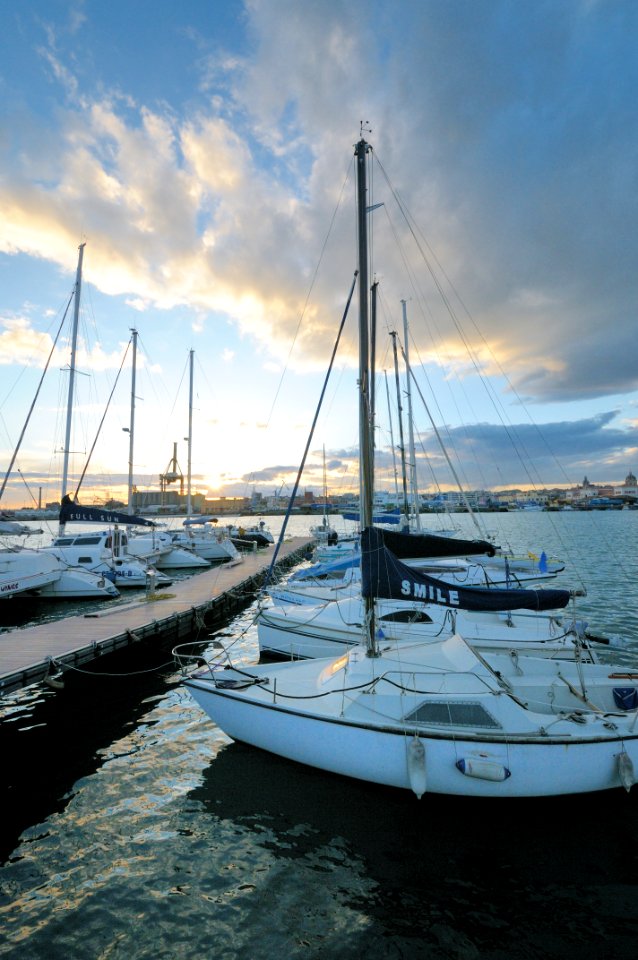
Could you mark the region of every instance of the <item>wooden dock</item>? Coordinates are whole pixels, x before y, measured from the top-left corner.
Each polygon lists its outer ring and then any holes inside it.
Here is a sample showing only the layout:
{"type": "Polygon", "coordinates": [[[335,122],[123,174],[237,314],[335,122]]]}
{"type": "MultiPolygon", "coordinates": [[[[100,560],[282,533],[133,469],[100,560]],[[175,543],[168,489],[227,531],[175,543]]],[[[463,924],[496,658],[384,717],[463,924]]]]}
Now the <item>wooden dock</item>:
{"type": "MultiPolygon", "coordinates": [[[[175,583],[164,592],[100,610],[39,625],[16,629],[0,635],[0,695],[48,678],[66,665],[80,666],[101,656],[150,639],[178,643],[204,628],[226,620],[248,604],[264,580],[272,559],[272,551],[245,554],[241,562],[216,566],[175,583]]],[[[313,539],[296,537],[281,544],[275,569],[278,574],[305,558],[313,539]]]]}

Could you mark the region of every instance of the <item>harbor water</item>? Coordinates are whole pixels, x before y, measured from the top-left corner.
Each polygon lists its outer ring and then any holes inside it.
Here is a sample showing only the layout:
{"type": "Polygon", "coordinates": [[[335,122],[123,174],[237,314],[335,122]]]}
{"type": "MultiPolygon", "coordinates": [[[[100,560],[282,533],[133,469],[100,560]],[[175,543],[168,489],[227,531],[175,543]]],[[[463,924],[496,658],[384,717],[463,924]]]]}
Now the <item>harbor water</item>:
{"type": "MultiPolygon", "coordinates": [[[[276,958],[339,960],[562,958],[632,960],[638,953],[638,787],[582,797],[501,802],[413,795],[324,774],[231,741],[192,702],[168,651],[136,648],[106,659],[98,674],[72,673],[61,691],[37,685],[2,700],[0,725],[2,784],[0,955],[28,960],[196,960],[256,960],[276,958]]],[[[573,614],[589,621],[592,630],[638,656],[638,512],[581,512],[483,515],[488,532],[516,552],[561,557],[568,566],[558,582],[587,588],[573,614]]],[[[253,605],[222,631],[238,661],[254,662],[258,654],[253,605]]],[[[296,516],[289,532],[306,535],[311,519],[296,516]]],[[[469,516],[458,516],[462,534],[474,533],[469,516]]],[[[436,531],[439,518],[427,517],[424,526],[436,531]]],[[[275,517],[268,522],[276,534],[283,518],[275,517]]]]}

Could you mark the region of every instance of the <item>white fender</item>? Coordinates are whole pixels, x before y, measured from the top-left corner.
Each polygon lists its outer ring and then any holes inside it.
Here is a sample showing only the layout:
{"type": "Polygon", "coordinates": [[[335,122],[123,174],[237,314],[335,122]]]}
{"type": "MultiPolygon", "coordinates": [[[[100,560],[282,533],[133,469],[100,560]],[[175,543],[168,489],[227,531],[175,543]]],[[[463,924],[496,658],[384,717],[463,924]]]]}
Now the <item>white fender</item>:
{"type": "Polygon", "coordinates": [[[460,772],[467,776],[493,781],[503,781],[509,777],[511,773],[506,767],[498,762],[476,758],[465,758],[457,761],[456,765],[460,772]]]}
{"type": "Polygon", "coordinates": [[[618,772],[622,786],[629,792],[631,788],[636,781],[633,763],[628,754],[623,750],[617,757],[618,772]]]}
{"type": "Polygon", "coordinates": [[[408,744],[407,751],[407,757],[408,771],[410,786],[419,800],[426,791],[427,785],[425,748],[421,740],[415,735],[408,744]]]}

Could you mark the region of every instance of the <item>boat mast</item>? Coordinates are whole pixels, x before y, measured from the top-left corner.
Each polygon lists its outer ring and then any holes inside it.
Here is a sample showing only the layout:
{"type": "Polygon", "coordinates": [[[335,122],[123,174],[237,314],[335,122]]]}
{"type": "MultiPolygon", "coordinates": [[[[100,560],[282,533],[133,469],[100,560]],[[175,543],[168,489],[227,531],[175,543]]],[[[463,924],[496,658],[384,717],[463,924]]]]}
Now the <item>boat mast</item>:
{"type": "Polygon", "coordinates": [[[326,467],[325,448],[325,444],[322,445],[323,463],[323,498],[324,502],[323,507],[323,524],[326,529],[328,526],[327,503],[327,480],[326,467]]]}
{"type": "MultiPolygon", "coordinates": [[[[85,243],[82,243],[79,247],[78,263],[77,267],[74,300],[74,310],[71,343],[71,353],[69,373],[69,384],[67,402],[67,409],[63,464],[61,498],[63,499],[67,492],[69,463],[75,382],[77,342],[81,291],[83,258],[85,243]]],[[[60,524],[59,531],[61,535],[64,531],[64,524],[60,524]]]]}
{"type": "MultiPolygon", "coordinates": [[[[372,526],[373,510],[373,455],[370,410],[370,365],[368,251],[367,228],[367,188],[366,167],[367,153],[371,148],[362,137],[355,148],[357,183],[358,266],[359,272],[359,429],[360,451],[360,520],[362,530],[372,526]]],[[[366,596],[364,602],[365,639],[368,657],[378,657],[374,620],[374,598],[366,596]]]]}
{"type": "Polygon", "coordinates": [[[189,411],[187,445],[187,519],[191,518],[191,483],[192,461],[192,424],[193,402],[193,368],[194,350],[189,350],[189,411]]]}
{"type": "Polygon", "coordinates": [[[135,328],[131,329],[132,339],[132,364],[131,387],[129,438],[128,483],[128,492],[127,505],[129,514],[133,514],[132,500],[133,484],[134,458],[134,437],[135,415],[136,385],[136,361],[138,332],[135,328]]]}
{"type": "Polygon", "coordinates": [[[365,140],[361,139],[356,145],[355,152],[357,171],[357,210],[359,289],[359,429],[360,451],[360,517],[362,529],[372,525],[373,505],[372,473],[372,460],[370,420],[369,317],[369,302],[367,220],[367,193],[366,164],[367,154],[370,148],[365,140]]]}
{"type": "Polygon", "coordinates": [[[410,486],[415,522],[415,527],[417,532],[421,531],[420,516],[420,507],[416,467],[416,458],[414,434],[411,386],[409,355],[409,337],[406,302],[402,300],[403,321],[404,329],[404,357],[406,369],[406,389],[408,405],[408,436],[409,446],[410,486]]]}

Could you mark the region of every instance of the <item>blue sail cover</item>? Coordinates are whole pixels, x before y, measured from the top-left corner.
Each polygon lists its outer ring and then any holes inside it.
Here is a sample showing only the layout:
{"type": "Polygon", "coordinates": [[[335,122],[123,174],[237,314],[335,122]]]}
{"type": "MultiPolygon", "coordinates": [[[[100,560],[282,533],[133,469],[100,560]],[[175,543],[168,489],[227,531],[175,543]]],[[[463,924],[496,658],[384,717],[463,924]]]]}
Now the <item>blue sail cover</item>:
{"type": "Polygon", "coordinates": [[[366,528],[361,535],[362,596],[403,600],[418,600],[470,611],[508,611],[519,609],[539,611],[565,607],[570,599],[570,591],[554,589],[506,589],[487,587],[468,587],[447,583],[437,578],[420,573],[404,564],[384,544],[381,532],[374,528],[366,528]]]}
{"type": "Polygon", "coordinates": [[[77,522],[149,526],[153,527],[157,524],[152,521],[142,517],[122,513],[102,508],[83,506],[65,497],[62,501],[59,518],[59,523],[77,522]]]}
{"type": "Polygon", "coordinates": [[[358,567],[360,563],[360,554],[358,553],[339,560],[322,563],[316,563],[309,567],[295,572],[290,575],[288,579],[289,582],[320,578],[338,572],[345,571],[352,567],[358,567]]]}

